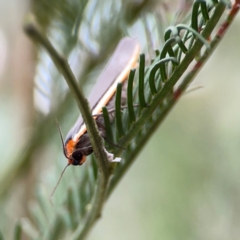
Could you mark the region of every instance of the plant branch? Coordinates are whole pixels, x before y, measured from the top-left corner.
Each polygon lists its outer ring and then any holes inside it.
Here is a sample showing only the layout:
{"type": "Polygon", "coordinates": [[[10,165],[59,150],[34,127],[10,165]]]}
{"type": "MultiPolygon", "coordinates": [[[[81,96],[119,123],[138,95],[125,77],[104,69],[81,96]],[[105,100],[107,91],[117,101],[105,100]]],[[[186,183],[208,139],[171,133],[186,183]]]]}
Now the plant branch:
{"type": "Polygon", "coordinates": [[[82,228],[80,224],[78,229],[81,233],[82,237],[86,235],[94,223],[101,213],[106,191],[109,177],[109,164],[105,150],[103,146],[102,138],[100,137],[91,113],[89,107],[88,102],[78,85],[75,77],[67,62],[64,57],[59,54],[47,38],[42,32],[40,28],[35,21],[33,16],[30,16],[27,21],[24,27],[26,34],[39,44],[45,48],[58,69],[64,77],[69,87],[77,102],[80,112],[81,112],[89,134],[91,143],[95,154],[98,167],[99,171],[98,180],[93,198],[92,197],[91,208],[86,217],[86,221],[82,228]]]}
{"type": "MultiPolygon", "coordinates": [[[[202,48],[204,44],[203,42],[197,39],[194,45],[191,50],[187,53],[185,57],[172,75],[168,80],[161,91],[155,95],[155,96],[149,107],[143,110],[141,116],[138,118],[141,120],[134,123],[126,136],[122,138],[118,144],[124,147],[128,145],[132,139],[139,130],[139,126],[143,124],[142,122],[146,122],[157,107],[163,100],[167,95],[173,88],[176,83],[187,69],[190,64],[194,59],[202,48]]],[[[201,35],[206,39],[208,38],[216,26],[226,7],[224,3],[219,3],[216,8],[211,18],[207,23],[201,35]]],[[[117,184],[129,167],[134,160],[137,154],[133,154],[128,156],[129,157],[126,161],[126,163],[117,169],[111,182],[108,192],[108,197],[117,184]]],[[[159,118],[152,127],[148,131],[149,136],[156,128],[165,118],[169,111],[171,110],[178,99],[175,95],[179,92],[175,92],[174,99],[170,100],[170,101],[161,114],[159,118]]],[[[186,84],[186,86],[181,86],[183,87],[182,91],[185,90],[188,85],[194,78],[197,72],[191,72],[184,78],[186,78],[182,84],[186,84]]],[[[211,44],[211,48],[204,51],[209,55],[215,50],[211,44]]],[[[143,146],[148,139],[146,136],[139,144],[143,146]]],[[[121,153],[122,149],[118,149],[116,153],[117,155],[121,153]]],[[[207,61],[207,58],[205,59],[201,61],[207,61]]]]}
{"type": "Polygon", "coordinates": [[[33,17],[31,15],[24,27],[25,31],[28,35],[30,37],[35,41],[45,48],[58,69],[64,77],[69,87],[77,102],[80,111],[83,117],[85,124],[86,124],[92,145],[97,158],[100,158],[97,160],[100,173],[101,171],[106,179],[109,174],[108,172],[109,168],[106,154],[103,147],[102,139],[99,135],[96,126],[95,121],[93,121],[92,115],[89,107],[88,102],[79,86],[78,87],[77,81],[73,73],[64,57],[59,54],[47,38],[42,32],[40,28],[36,23],[33,17]]]}

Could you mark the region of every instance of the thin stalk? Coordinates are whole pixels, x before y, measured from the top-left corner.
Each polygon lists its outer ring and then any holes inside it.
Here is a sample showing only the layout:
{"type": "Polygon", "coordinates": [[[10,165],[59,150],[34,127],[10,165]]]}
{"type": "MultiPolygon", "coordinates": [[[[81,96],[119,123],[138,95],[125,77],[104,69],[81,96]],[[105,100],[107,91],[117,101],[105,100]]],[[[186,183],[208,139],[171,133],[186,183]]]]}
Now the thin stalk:
{"type": "Polygon", "coordinates": [[[93,198],[91,203],[92,207],[88,213],[86,219],[86,221],[83,226],[81,225],[76,229],[80,231],[81,239],[86,236],[89,231],[96,220],[100,215],[105,197],[109,176],[109,164],[105,150],[103,146],[102,138],[100,137],[96,127],[96,124],[94,120],[90,111],[87,99],[84,96],[82,91],[78,85],[75,77],[67,62],[64,57],[60,55],[52,45],[45,35],[44,35],[32,16],[30,16],[24,28],[29,37],[30,37],[40,45],[46,49],[54,63],[58,69],[64,77],[69,87],[77,102],[80,112],[81,112],[89,134],[91,143],[96,157],[96,161],[99,169],[98,180],[93,198]]]}
{"type": "Polygon", "coordinates": [[[99,135],[97,130],[95,121],[93,119],[91,112],[89,108],[88,102],[83,93],[80,87],[78,86],[77,81],[73,73],[64,57],[60,55],[47,38],[42,32],[40,28],[37,24],[32,16],[30,16],[27,23],[26,23],[24,28],[29,37],[30,37],[39,44],[46,49],[54,63],[65,79],[69,87],[71,92],[74,96],[87,128],[90,138],[97,160],[98,166],[103,177],[107,178],[109,174],[109,167],[106,154],[103,147],[102,139],[99,135]]]}

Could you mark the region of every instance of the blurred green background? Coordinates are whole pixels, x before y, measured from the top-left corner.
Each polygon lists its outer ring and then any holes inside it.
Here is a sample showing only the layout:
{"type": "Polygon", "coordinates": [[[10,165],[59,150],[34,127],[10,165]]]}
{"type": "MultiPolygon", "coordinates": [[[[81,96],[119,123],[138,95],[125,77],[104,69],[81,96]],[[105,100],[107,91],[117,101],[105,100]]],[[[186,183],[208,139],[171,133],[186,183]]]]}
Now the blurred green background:
{"type": "MultiPolygon", "coordinates": [[[[134,164],[122,180],[105,206],[102,217],[88,238],[93,240],[102,239],[108,240],[133,239],[143,240],[147,239],[158,240],[187,239],[204,240],[239,239],[240,231],[240,109],[240,17],[238,17],[214,54],[209,60],[193,83],[190,88],[201,86],[202,88],[187,94],[183,97],[142,151],[134,164]]],[[[29,3],[25,1],[8,1],[0,0],[0,147],[0,175],[2,176],[15,164],[11,161],[20,153],[21,146],[28,141],[28,133],[31,129],[34,114],[33,101],[34,52],[32,44],[23,33],[22,26],[24,15],[29,11],[29,3]]],[[[48,183],[38,176],[36,167],[30,175],[23,176],[0,200],[0,230],[8,235],[18,218],[29,216],[26,210],[34,200],[33,190],[26,189],[26,182],[33,182],[37,179],[40,186],[48,183]]],[[[46,153],[40,153],[41,157],[46,156],[45,164],[46,178],[51,178],[51,173],[55,171],[54,166],[46,163],[52,159],[59,143],[58,139],[53,145],[53,151],[50,146],[46,153]]],[[[61,156],[56,160],[65,163],[65,157],[61,156]]],[[[0,176],[1,185],[5,184],[0,176]]]]}

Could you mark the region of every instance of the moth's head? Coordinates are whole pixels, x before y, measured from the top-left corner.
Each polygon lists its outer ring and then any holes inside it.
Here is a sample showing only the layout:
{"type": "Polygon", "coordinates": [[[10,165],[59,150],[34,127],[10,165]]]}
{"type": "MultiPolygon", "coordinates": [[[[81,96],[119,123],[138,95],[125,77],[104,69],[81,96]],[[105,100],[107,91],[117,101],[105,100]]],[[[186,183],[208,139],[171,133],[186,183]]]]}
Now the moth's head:
{"type": "Polygon", "coordinates": [[[85,162],[86,158],[85,154],[84,156],[81,150],[77,149],[76,148],[76,142],[75,142],[71,139],[67,141],[64,147],[64,153],[66,157],[68,160],[68,164],[76,166],[81,165],[85,162]]]}
{"type": "Polygon", "coordinates": [[[83,155],[81,151],[82,150],[76,150],[70,155],[72,156],[68,157],[68,163],[75,166],[80,165],[81,165],[85,162],[86,158],[87,157],[83,155]]]}
{"type": "Polygon", "coordinates": [[[56,185],[55,186],[52,192],[51,197],[52,198],[59,184],[64,173],[66,169],[69,165],[73,165],[76,166],[81,165],[85,162],[86,158],[86,157],[78,148],[77,150],[76,143],[71,139],[67,139],[64,143],[62,133],[58,122],[56,121],[59,131],[61,139],[63,150],[63,152],[65,156],[68,160],[68,163],[63,170],[56,185]]]}

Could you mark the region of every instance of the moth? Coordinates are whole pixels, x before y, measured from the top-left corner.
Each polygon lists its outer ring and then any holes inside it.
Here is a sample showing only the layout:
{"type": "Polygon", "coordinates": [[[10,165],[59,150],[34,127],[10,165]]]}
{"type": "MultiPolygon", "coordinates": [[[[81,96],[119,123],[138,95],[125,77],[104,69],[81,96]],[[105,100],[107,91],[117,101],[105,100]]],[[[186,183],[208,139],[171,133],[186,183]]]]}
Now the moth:
{"type": "MultiPolygon", "coordinates": [[[[102,115],[101,117],[102,107],[106,106],[108,110],[109,109],[113,108],[115,99],[114,95],[115,95],[118,82],[124,84],[128,78],[129,73],[132,68],[136,67],[138,57],[140,48],[137,40],[129,37],[124,37],[119,43],[107,65],[101,74],[99,78],[93,88],[88,98],[91,110],[96,122],[99,131],[101,136],[105,138],[104,123],[102,115]]],[[[82,165],[86,161],[86,157],[94,151],[91,145],[89,136],[85,125],[83,119],[80,115],[73,127],[69,131],[64,142],[64,154],[68,160],[68,165],[75,165],[73,166],[82,165]]],[[[126,93],[125,96],[126,99],[126,93]]]]}

